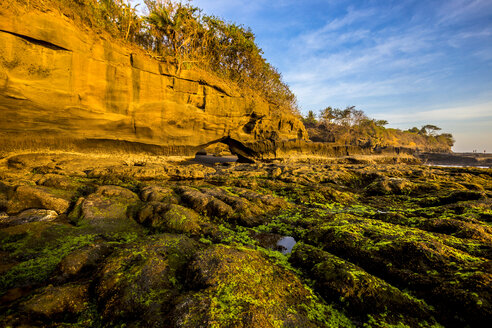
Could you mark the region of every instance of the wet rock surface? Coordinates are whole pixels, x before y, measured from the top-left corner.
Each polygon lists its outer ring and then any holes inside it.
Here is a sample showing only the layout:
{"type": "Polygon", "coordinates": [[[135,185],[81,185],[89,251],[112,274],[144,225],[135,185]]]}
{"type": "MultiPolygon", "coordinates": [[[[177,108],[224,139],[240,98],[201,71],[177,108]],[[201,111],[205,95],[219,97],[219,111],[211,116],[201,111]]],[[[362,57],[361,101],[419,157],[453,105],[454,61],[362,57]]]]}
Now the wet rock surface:
{"type": "Polygon", "coordinates": [[[96,282],[95,293],[97,302],[105,323],[111,325],[130,323],[135,320],[139,325],[144,324],[151,327],[161,327],[166,320],[172,307],[174,300],[183,288],[179,279],[184,266],[190,261],[191,257],[196,251],[197,247],[196,242],[184,236],[170,235],[158,235],[119,250],[105,261],[99,272],[96,282]]]}
{"type": "Polygon", "coordinates": [[[49,210],[53,210],[60,214],[66,212],[69,206],[69,200],[71,195],[67,195],[66,191],[58,189],[39,186],[18,186],[15,191],[14,196],[9,200],[7,213],[17,213],[23,210],[33,208],[40,208],[49,210]]]}
{"type": "Polygon", "coordinates": [[[6,213],[0,214],[0,226],[4,227],[9,226],[17,225],[31,222],[50,221],[55,220],[58,216],[57,212],[52,210],[38,209],[29,209],[23,211],[17,215],[13,216],[8,216],[6,213]]]}
{"type": "Polygon", "coordinates": [[[398,164],[376,164],[373,160],[311,160],[246,164],[236,163],[204,165],[156,157],[132,158],[136,169],[128,169],[128,160],[71,154],[27,154],[0,161],[0,252],[0,326],[101,327],[138,326],[161,327],[385,327],[392,326],[425,327],[480,327],[492,317],[492,200],[492,173],[490,169],[468,168],[448,168],[398,164]]]}
{"type": "Polygon", "coordinates": [[[87,308],[88,294],[88,284],[84,285],[67,285],[54,287],[50,286],[41,289],[39,293],[34,296],[21,305],[24,311],[32,317],[45,318],[43,319],[53,320],[59,317],[74,315],[79,314],[87,308]]]}

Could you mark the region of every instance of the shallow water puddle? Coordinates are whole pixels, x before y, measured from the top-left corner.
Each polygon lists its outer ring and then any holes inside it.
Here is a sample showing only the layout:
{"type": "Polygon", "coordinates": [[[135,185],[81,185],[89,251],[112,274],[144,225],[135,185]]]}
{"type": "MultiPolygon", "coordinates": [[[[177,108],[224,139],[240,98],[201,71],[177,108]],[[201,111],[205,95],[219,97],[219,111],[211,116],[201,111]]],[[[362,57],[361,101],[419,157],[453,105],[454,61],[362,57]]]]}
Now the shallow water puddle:
{"type": "Polygon", "coordinates": [[[291,253],[294,246],[295,246],[296,242],[294,238],[289,236],[285,236],[278,240],[276,246],[276,250],[280,251],[283,255],[291,253]]]}
{"type": "Polygon", "coordinates": [[[291,253],[293,248],[296,244],[296,240],[290,236],[283,236],[278,234],[272,233],[258,233],[254,234],[253,238],[257,240],[260,246],[264,248],[274,250],[280,252],[285,255],[291,253]]]}

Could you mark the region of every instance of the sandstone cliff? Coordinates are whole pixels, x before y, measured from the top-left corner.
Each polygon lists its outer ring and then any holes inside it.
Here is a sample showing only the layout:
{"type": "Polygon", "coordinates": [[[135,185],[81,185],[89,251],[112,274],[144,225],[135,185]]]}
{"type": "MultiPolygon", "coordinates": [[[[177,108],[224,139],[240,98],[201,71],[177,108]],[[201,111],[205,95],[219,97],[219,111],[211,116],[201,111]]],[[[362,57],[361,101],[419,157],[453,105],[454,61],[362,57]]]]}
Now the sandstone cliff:
{"type": "Polygon", "coordinates": [[[274,138],[279,139],[308,138],[303,125],[295,116],[256,96],[247,93],[209,73],[196,69],[184,70],[177,75],[174,64],[155,60],[141,50],[124,44],[80,26],[55,11],[38,12],[3,7],[0,11],[0,135],[1,140],[30,139],[34,146],[43,139],[58,140],[57,144],[62,144],[67,140],[102,139],[134,142],[163,146],[191,153],[198,147],[224,137],[248,143],[274,138]]]}

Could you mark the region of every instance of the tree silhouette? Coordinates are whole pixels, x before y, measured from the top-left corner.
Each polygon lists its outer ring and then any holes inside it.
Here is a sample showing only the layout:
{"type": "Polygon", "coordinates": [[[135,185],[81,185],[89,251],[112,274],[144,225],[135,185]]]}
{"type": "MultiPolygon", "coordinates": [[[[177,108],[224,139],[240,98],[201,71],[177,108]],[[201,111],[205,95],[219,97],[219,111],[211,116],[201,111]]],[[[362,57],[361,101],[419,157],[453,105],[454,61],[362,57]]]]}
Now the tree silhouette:
{"type": "Polygon", "coordinates": [[[441,128],[437,127],[438,126],[428,124],[428,125],[423,126],[421,129],[421,133],[425,135],[435,136],[438,133],[436,132],[441,130],[441,128]]]}

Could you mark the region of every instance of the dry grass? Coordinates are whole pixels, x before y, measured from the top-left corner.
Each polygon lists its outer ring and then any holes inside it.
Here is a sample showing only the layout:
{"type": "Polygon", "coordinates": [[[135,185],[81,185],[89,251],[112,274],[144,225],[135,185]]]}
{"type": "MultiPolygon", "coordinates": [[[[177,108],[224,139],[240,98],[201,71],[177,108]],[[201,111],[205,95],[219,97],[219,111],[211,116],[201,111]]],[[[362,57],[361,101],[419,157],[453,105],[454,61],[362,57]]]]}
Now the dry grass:
{"type": "Polygon", "coordinates": [[[358,155],[337,157],[333,157],[314,155],[305,155],[289,156],[282,159],[282,161],[293,163],[320,164],[394,164],[399,163],[416,164],[420,164],[420,160],[409,154],[402,154],[398,155],[392,154],[382,154],[378,155],[358,155]]]}
{"type": "Polygon", "coordinates": [[[64,137],[25,135],[23,136],[0,136],[0,157],[3,158],[13,154],[39,152],[69,152],[84,153],[115,156],[116,155],[127,155],[132,154],[158,156],[194,156],[198,149],[191,146],[163,146],[120,140],[98,139],[83,139],[64,137]]]}

